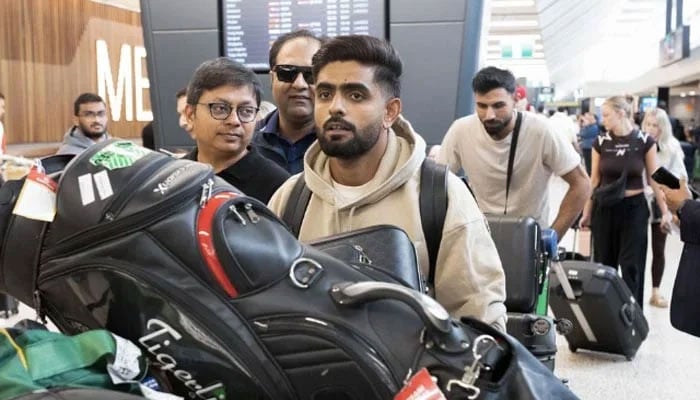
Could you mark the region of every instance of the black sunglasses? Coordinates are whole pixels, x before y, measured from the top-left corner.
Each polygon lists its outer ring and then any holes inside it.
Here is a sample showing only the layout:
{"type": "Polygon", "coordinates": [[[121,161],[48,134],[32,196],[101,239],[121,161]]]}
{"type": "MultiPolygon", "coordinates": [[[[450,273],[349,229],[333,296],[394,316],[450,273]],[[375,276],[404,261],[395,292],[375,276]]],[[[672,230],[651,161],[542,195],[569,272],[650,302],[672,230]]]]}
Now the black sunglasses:
{"type": "Polygon", "coordinates": [[[277,65],[273,68],[277,76],[280,81],[290,83],[295,81],[300,72],[307,84],[313,84],[313,75],[311,67],[306,67],[291,65],[277,65]]]}

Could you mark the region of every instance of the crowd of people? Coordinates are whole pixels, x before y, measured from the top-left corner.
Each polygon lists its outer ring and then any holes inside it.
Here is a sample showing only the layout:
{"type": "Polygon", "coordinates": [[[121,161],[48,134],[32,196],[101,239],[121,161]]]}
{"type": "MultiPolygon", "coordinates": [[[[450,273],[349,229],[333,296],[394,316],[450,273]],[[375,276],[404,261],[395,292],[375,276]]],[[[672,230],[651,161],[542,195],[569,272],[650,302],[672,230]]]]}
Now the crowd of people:
{"type": "MultiPolygon", "coordinates": [[[[700,214],[684,187],[675,192],[657,184],[650,176],[661,165],[686,182],[690,178],[683,163],[684,154],[673,131],[672,119],[661,107],[645,111],[640,127],[634,124],[632,106],[626,97],[614,96],[603,103],[600,115],[585,111],[575,120],[561,107],[549,118],[526,110],[527,94],[510,71],[492,67],[482,68],[472,80],[476,112],[453,121],[441,144],[428,150],[426,142],[402,114],[401,89],[402,63],[394,48],[385,40],[359,35],[323,39],[304,29],[281,35],[272,45],[269,57],[272,95],[276,108],[263,103],[260,79],[243,65],[224,57],[206,61],[197,68],[185,89],[176,94],[180,127],[189,133],[196,146],[184,157],[211,165],[218,175],[249,195],[267,203],[279,215],[283,214],[297,180],[304,180],[312,195],[298,236],[303,241],[378,224],[397,225],[407,232],[414,244],[425,274],[429,256],[418,207],[420,168],[427,154],[449,168],[447,216],[437,257],[434,293],[438,301],[454,316],[471,315],[504,331],[506,317],[504,272],[483,213],[534,217],[542,227],[551,227],[562,237],[575,224],[592,229],[594,261],[618,268],[638,303],[667,308],[668,302],[659,290],[665,264],[664,245],[673,225],[680,225],[683,240],[694,250],[698,245],[694,224],[700,214]],[[560,176],[569,186],[553,221],[548,221],[550,177],[560,176]],[[651,230],[653,292],[648,300],[643,293],[649,226],[651,230]],[[456,174],[466,174],[473,190],[472,195],[456,174]]],[[[97,95],[84,93],[74,101],[74,125],[66,133],[59,154],[78,154],[93,144],[108,139],[106,103],[97,95]]],[[[673,303],[696,311],[699,304],[689,287],[700,275],[688,268],[683,271],[694,278],[684,282],[684,292],[674,294],[673,303]]],[[[679,325],[696,335],[700,334],[697,319],[687,322],[689,313],[671,310],[679,325]]],[[[144,130],[144,145],[154,148],[152,126],[144,130]]],[[[4,97],[0,94],[0,119],[4,111],[4,97]]],[[[692,263],[684,252],[683,263],[692,263]]]]}

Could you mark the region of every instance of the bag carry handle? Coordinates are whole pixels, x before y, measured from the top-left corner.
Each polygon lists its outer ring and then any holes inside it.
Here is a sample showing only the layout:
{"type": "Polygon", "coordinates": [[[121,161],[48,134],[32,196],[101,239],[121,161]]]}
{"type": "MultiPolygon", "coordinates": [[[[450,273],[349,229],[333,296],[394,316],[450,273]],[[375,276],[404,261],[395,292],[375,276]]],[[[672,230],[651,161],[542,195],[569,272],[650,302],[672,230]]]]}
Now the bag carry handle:
{"type": "Polygon", "coordinates": [[[453,326],[451,318],[445,309],[435,300],[424,294],[397,284],[378,282],[342,282],[332,286],[330,293],[331,297],[336,304],[343,306],[359,305],[379,300],[393,299],[400,301],[409,306],[418,314],[424,323],[430,336],[443,351],[450,353],[463,353],[471,342],[464,331],[453,326]]]}

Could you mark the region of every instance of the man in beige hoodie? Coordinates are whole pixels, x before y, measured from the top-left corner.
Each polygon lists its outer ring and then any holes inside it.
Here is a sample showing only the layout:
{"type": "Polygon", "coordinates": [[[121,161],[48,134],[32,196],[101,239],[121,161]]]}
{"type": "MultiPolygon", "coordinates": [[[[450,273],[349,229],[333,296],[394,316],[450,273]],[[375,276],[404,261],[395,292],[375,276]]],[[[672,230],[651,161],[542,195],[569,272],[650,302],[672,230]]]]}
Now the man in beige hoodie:
{"type": "MultiPolygon", "coordinates": [[[[367,36],[340,36],[323,45],[313,59],[313,73],[316,78],[315,97],[315,119],[318,141],[309,148],[304,159],[304,174],[292,177],[272,196],[269,206],[278,216],[282,214],[296,180],[302,175],[312,193],[300,231],[300,239],[305,241],[373,225],[388,224],[398,226],[407,232],[416,246],[422,271],[427,275],[428,256],[419,213],[419,186],[421,165],[425,157],[425,143],[401,117],[400,80],[402,64],[394,49],[388,42],[367,36]]],[[[437,299],[454,317],[469,315],[505,331],[505,279],[500,260],[483,216],[466,187],[456,176],[450,173],[448,181],[448,208],[436,264],[435,289],[437,299]]]]}

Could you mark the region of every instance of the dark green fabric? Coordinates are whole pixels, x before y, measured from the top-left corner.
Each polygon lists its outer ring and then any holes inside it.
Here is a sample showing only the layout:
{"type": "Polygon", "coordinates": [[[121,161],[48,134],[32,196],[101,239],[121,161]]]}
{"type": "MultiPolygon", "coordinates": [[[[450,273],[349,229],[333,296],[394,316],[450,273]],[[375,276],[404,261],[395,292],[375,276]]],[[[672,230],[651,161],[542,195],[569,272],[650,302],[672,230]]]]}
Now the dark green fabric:
{"type": "Polygon", "coordinates": [[[103,330],[94,330],[73,336],[37,329],[23,331],[12,329],[7,329],[0,333],[0,399],[9,398],[44,388],[59,387],[95,387],[139,393],[138,384],[114,385],[107,371],[107,364],[112,361],[116,350],[115,341],[110,332],[103,330]],[[17,348],[21,349],[26,361],[27,369],[17,348]]]}

